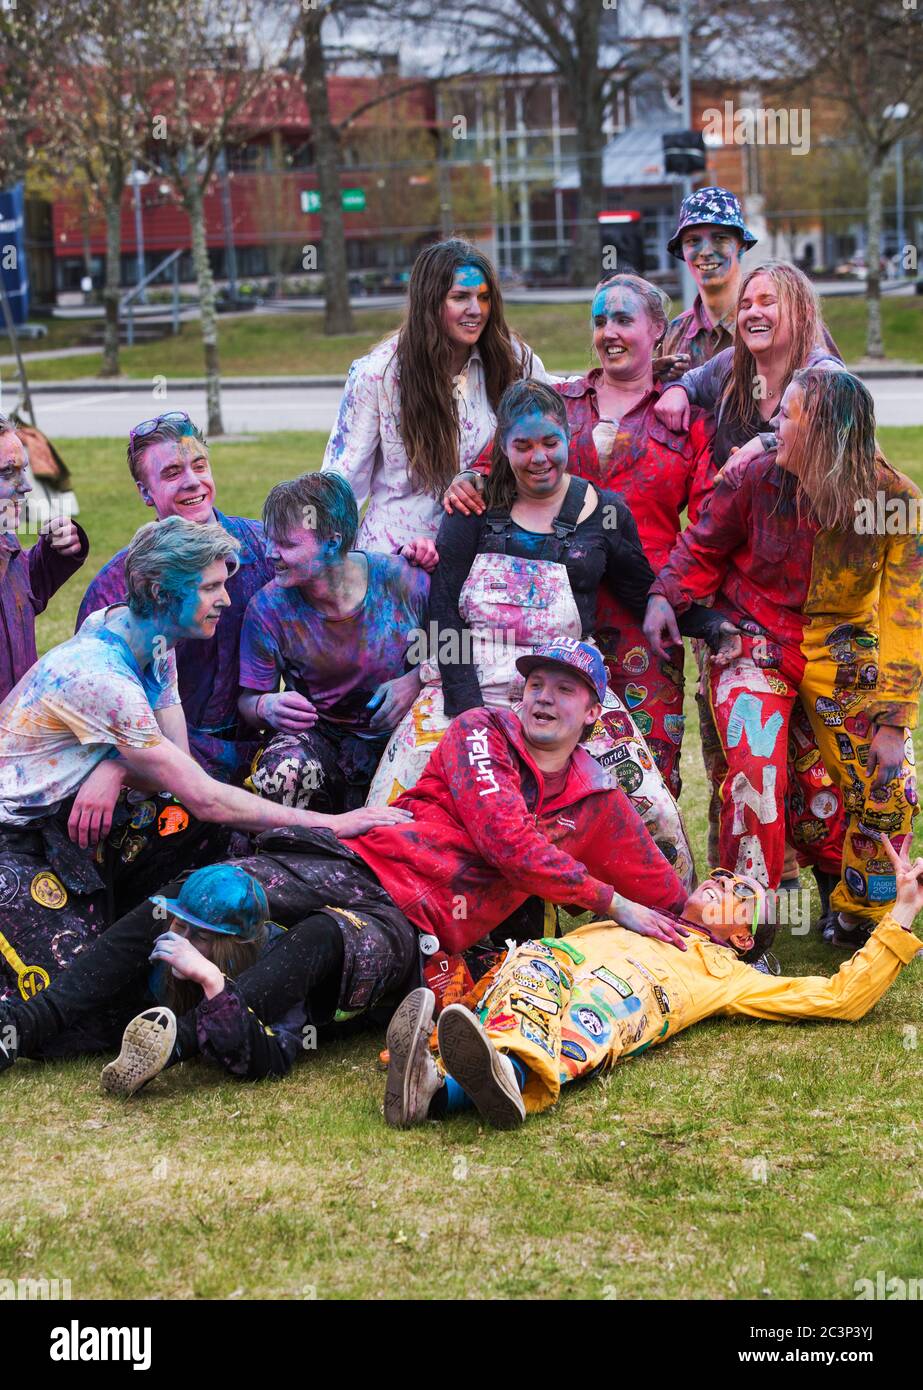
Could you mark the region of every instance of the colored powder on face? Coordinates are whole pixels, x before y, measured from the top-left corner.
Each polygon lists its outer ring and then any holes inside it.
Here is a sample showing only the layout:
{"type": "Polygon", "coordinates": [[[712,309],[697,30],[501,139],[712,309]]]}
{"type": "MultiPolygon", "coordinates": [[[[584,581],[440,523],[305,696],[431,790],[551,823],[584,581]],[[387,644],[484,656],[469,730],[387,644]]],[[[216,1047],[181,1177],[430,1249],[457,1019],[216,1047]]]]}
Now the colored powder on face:
{"type": "Polygon", "coordinates": [[[639,298],[631,289],[619,286],[602,288],[594,297],[590,314],[594,321],[598,318],[613,318],[620,316],[636,318],[643,309],[639,298]]]}
{"type": "Polygon", "coordinates": [[[557,421],[538,410],[531,410],[515,418],[506,434],[505,447],[508,452],[511,439],[523,439],[534,442],[553,435],[566,445],[568,440],[568,436],[557,421]]]}
{"type": "Polygon", "coordinates": [[[459,288],[479,290],[487,290],[487,285],[484,273],[478,265],[468,262],[456,268],[453,288],[459,288]]]}

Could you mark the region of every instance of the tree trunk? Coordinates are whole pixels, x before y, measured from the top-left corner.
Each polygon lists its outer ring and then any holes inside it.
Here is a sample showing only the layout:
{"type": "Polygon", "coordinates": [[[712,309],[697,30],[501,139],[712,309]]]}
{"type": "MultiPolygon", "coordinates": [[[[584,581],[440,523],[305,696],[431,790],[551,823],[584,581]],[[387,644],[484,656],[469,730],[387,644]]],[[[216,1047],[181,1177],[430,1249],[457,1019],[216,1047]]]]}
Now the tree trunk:
{"type": "Polygon", "coordinates": [[[879,151],[875,150],[871,154],[868,169],[867,198],[867,246],[866,250],[867,272],[866,302],[867,306],[867,338],[866,355],[870,358],[885,358],[882,330],[880,291],[880,272],[882,221],[882,188],[884,161],[879,151]]]}
{"type": "Polygon", "coordinates": [[[571,280],[574,285],[594,286],[600,277],[602,264],[598,214],[603,209],[604,193],[602,162],[604,139],[601,128],[602,112],[598,108],[590,110],[591,103],[589,97],[586,102],[581,102],[577,120],[577,140],[580,153],[580,181],[577,204],[577,223],[571,280]]]}
{"type": "Polygon", "coordinates": [[[111,176],[108,182],[105,211],[106,229],[106,268],[103,298],[105,309],[105,328],[101,377],[117,377],[120,371],[119,348],[120,259],[121,255],[121,199],[123,182],[120,171],[111,176]]]}
{"type": "Polygon", "coordinates": [[[322,13],[310,9],[303,12],[302,27],[304,47],[303,82],[308,109],[321,204],[320,210],[324,264],[325,334],[348,334],[355,331],[349,296],[345,237],[341,202],[339,137],[330,119],[326,72],[321,34],[322,13]]]}
{"type": "Polygon", "coordinates": [[[192,253],[199,295],[201,332],[204,355],[206,384],[207,422],[206,432],[209,437],[223,434],[219,354],[214,283],[208,256],[202,191],[197,184],[188,189],[185,201],[191,225],[192,253]]]}
{"type": "Polygon", "coordinates": [[[603,131],[603,89],[599,74],[600,22],[601,6],[594,0],[581,0],[575,15],[575,68],[572,94],[576,107],[579,191],[577,202],[577,222],[571,280],[574,285],[593,286],[600,277],[602,266],[598,214],[603,208],[604,194],[602,160],[605,138],[603,131]]]}

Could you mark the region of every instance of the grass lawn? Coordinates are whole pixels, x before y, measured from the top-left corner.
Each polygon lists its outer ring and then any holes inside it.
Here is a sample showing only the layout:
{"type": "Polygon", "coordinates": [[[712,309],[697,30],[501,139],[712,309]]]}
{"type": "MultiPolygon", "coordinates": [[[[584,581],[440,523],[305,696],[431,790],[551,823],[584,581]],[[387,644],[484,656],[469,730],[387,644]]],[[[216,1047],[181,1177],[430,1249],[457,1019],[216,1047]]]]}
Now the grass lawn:
{"type": "MultiPolygon", "coordinates": [[[[558,1108],[511,1135],[487,1132],[470,1116],[399,1135],[381,1120],[383,1079],[374,1066],[380,1036],[357,1037],[310,1056],[282,1083],[233,1084],[202,1064],[167,1073],[131,1104],[119,1104],[97,1092],[99,1063],[21,1064],[0,1082],[8,1180],[0,1194],[0,1273],[9,1278],[70,1278],[73,1297],[264,1298],[422,1297],[852,1299],[859,1278],[919,1277],[923,1269],[920,1097],[920,965],[915,963],[862,1024],[788,1026],[713,1020],[583,1086],[567,1088],[558,1108]]],[[[145,509],[130,500],[121,442],[91,439],[67,444],[96,563],[126,540],[145,509]]],[[[274,435],[213,448],[223,509],[256,514],[269,484],[321,459],[321,435],[274,435]]],[[[694,846],[705,842],[705,792],[691,692],[682,803],[694,846]]],[[[830,972],[841,958],[812,938],[783,932],[776,947],[787,973],[830,972]]],[[[922,481],[923,429],[881,432],[892,460],[922,481]]],[[[70,583],[40,627],[43,646],[68,632],[84,577],[70,583]]]]}
{"type": "MultiPolygon", "coordinates": [[[[399,324],[401,316],[398,310],[357,310],[355,335],[325,338],[320,312],[251,316],[244,315],[219,320],[221,364],[226,376],[344,374],[351,362],[399,324]]],[[[597,363],[591,356],[588,306],[572,304],[511,304],[508,319],[553,372],[577,372],[597,363]]],[[[129,377],[146,378],[161,374],[174,377],[203,375],[202,350],[197,321],[184,324],[178,337],[121,350],[122,372],[129,377]]],[[[886,348],[892,358],[923,362],[923,296],[883,299],[882,310],[886,348]]],[[[847,363],[864,356],[866,305],[861,297],[827,298],[823,304],[830,328],[847,363]]],[[[72,380],[97,375],[102,358],[98,355],[30,363],[29,374],[33,381],[72,380]]],[[[72,345],[72,336],[66,343],[55,341],[54,346],[72,345]]],[[[75,326],[67,324],[68,336],[75,326]]]]}

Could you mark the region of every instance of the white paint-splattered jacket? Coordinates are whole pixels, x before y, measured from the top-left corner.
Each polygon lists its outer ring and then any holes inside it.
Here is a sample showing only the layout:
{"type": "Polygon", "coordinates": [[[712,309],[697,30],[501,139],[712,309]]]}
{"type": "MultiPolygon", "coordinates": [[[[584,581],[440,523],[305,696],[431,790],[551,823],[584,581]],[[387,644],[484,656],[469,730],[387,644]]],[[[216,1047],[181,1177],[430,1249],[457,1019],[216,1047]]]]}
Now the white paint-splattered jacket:
{"type": "MultiPolygon", "coordinates": [[[[408,460],[399,429],[399,383],[395,335],[351,365],[336,422],[325,452],[322,469],[339,471],[351,484],[360,510],[368,502],[356,544],[362,550],[393,553],[415,537],[435,538],[443,513],[440,500],[416,489],[410,477],[408,460]]],[[[496,418],[487,396],[482,358],[475,346],[464,371],[455,378],[454,392],[458,405],[459,429],[459,468],[470,467],[493,436],[496,418]]],[[[543,381],[549,379],[541,360],[532,353],[530,376],[543,381]]]]}

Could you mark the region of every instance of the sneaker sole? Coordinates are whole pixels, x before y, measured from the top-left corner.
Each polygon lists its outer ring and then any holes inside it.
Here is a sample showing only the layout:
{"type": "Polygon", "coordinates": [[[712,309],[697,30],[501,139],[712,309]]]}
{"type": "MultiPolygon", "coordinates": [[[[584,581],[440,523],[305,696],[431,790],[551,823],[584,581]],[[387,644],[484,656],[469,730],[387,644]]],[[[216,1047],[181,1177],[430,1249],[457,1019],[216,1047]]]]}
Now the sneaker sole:
{"type": "Polygon", "coordinates": [[[414,1122],[409,1119],[414,1110],[409,1093],[416,1062],[422,1049],[426,1049],[432,1028],[435,1005],[435,994],[427,988],[418,988],[411,992],[402,1002],[389,1023],[386,1038],[389,1060],[384,1106],[385,1121],[392,1127],[407,1128],[414,1122]]]}
{"type": "Polygon", "coordinates": [[[518,1088],[511,1090],[510,1080],[501,1069],[500,1054],[483,1031],[474,1015],[462,1005],[450,1005],[441,1013],[438,1022],[438,1037],[441,1057],[449,1073],[467,1094],[483,1118],[496,1129],[507,1130],[519,1127],[525,1119],[525,1108],[518,1088]]]}
{"type": "Polygon", "coordinates": [[[175,1016],[168,1009],[151,1009],[137,1016],[126,1027],[119,1056],[105,1067],[101,1074],[101,1087],[111,1094],[123,1097],[131,1096],[164,1068],[171,1054],[175,1042],[177,1028],[175,1016]]]}

